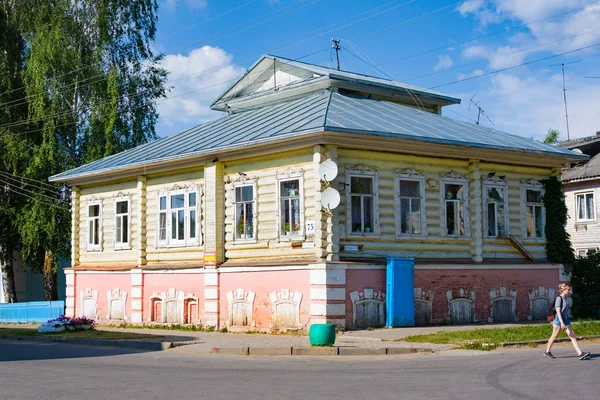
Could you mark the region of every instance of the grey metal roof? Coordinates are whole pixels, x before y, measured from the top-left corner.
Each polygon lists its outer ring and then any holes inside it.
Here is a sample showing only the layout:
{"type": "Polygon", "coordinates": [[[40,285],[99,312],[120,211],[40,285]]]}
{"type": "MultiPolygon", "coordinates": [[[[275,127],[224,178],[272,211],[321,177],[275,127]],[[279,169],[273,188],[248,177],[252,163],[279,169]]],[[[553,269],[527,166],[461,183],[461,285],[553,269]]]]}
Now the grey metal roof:
{"type": "Polygon", "coordinates": [[[334,131],[410,139],[428,142],[551,155],[567,158],[588,158],[569,150],[547,145],[518,136],[463,122],[396,103],[374,99],[354,97],[340,93],[326,90],[292,100],[227,115],[220,119],[192,128],[181,133],[163,138],[50,177],[50,181],[67,181],[71,179],[119,169],[207,154],[256,144],[273,142],[283,138],[296,137],[309,133],[323,131],[334,131]]]}
{"type": "Polygon", "coordinates": [[[257,61],[252,66],[248,68],[246,74],[242,75],[238,80],[217,97],[210,107],[212,107],[232,88],[245,79],[246,75],[262,62],[266,59],[275,60],[280,63],[310,71],[320,76],[326,76],[332,79],[365,84],[373,86],[410,92],[413,95],[423,96],[442,100],[447,104],[459,104],[461,99],[438,92],[407,84],[389,79],[346,71],[342,71],[309,63],[293,60],[273,55],[265,54],[257,61]]]}
{"type": "Polygon", "coordinates": [[[582,179],[599,178],[600,180],[600,154],[598,154],[593,157],[587,162],[577,165],[568,169],[563,170],[562,174],[562,178],[563,182],[565,182],[582,179]]]}

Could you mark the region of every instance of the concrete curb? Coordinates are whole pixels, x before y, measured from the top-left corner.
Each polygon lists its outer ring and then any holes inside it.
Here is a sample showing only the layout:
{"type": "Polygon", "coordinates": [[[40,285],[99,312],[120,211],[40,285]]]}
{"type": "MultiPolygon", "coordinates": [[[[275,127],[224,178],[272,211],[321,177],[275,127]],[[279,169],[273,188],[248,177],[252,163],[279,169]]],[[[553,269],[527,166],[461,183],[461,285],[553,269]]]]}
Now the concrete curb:
{"type": "MultiPolygon", "coordinates": [[[[414,348],[384,347],[378,348],[340,347],[276,347],[272,348],[258,347],[225,347],[215,346],[210,350],[210,354],[230,355],[277,356],[366,356],[399,355],[423,353],[435,353],[433,348],[414,348]]],[[[110,340],[70,338],[11,335],[0,335],[0,339],[8,340],[53,343],[64,343],[95,346],[114,347],[153,351],[162,351],[199,342],[192,341],[184,342],[155,342],[135,340],[110,340]]]]}
{"type": "Polygon", "coordinates": [[[19,341],[26,341],[52,343],[64,343],[97,346],[128,348],[141,350],[158,351],[166,350],[175,347],[176,344],[172,342],[154,342],[134,340],[111,340],[89,339],[68,338],[60,337],[47,337],[31,336],[9,335],[0,335],[0,339],[19,341]]]}
{"type": "MultiPolygon", "coordinates": [[[[500,347],[522,346],[534,344],[538,345],[539,344],[546,344],[548,341],[548,339],[544,339],[542,340],[537,340],[518,342],[504,342],[500,343],[500,347]]],[[[595,336],[584,336],[582,337],[576,336],[577,341],[597,339],[600,338],[600,334],[595,336]]],[[[570,342],[570,340],[567,336],[567,338],[557,338],[554,343],[570,342]]]]}

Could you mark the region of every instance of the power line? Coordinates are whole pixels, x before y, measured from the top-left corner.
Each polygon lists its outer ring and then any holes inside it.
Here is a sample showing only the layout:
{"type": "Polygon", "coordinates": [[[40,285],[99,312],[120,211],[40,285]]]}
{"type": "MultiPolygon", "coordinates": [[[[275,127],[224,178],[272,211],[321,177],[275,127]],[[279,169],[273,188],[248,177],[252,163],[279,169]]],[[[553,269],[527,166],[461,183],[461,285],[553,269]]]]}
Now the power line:
{"type": "Polygon", "coordinates": [[[23,181],[26,177],[17,177],[14,175],[10,174],[0,171],[0,178],[8,179],[19,184],[27,185],[40,190],[46,191],[49,193],[56,194],[60,190],[60,186],[53,186],[43,182],[32,179],[27,179],[36,182],[36,184],[30,183],[23,181]],[[53,188],[47,188],[41,185],[51,186],[53,188]]]}
{"type": "Polygon", "coordinates": [[[527,65],[555,58],[564,55],[573,53],[595,47],[600,46],[600,42],[595,44],[583,47],[569,51],[538,59],[530,61],[504,68],[488,72],[483,74],[462,79],[443,84],[430,87],[427,89],[433,89],[437,88],[451,85],[482,77],[491,75],[508,70],[527,65]]]}
{"type": "Polygon", "coordinates": [[[17,190],[13,189],[9,186],[5,186],[4,189],[12,192],[29,198],[33,200],[42,204],[60,209],[70,212],[70,208],[68,208],[59,204],[55,204],[46,202],[36,198],[30,195],[20,192],[17,190]]]}
{"type": "MultiPolygon", "coordinates": [[[[61,200],[60,198],[49,196],[42,193],[27,189],[11,182],[7,180],[2,180],[0,176],[0,183],[2,183],[10,186],[16,190],[22,190],[33,195],[37,195],[51,200],[53,201],[57,200],[61,200]]],[[[63,202],[68,203],[65,199],[63,202]]]]}
{"type": "Polygon", "coordinates": [[[414,77],[407,79],[410,81],[422,78],[427,77],[457,69],[487,61],[520,53],[541,47],[551,44],[570,39],[586,35],[600,31],[600,28],[570,36],[543,43],[533,46],[515,51],[513,52],[505,53],[464,64],[445,69],[414,77]]]}
{"type": "Polygon", "coordinates": [[[554,15],[541,19],[529,22],[505,29],[487,34],[481,35],[474,38],[464,40],[448,45],[441,46],[430,49],[417,53],[406,56],[382,63],[380,65],[385,65],[401,61],[423,55],[431,53],[435,51],[448,48],[450,46],[457,46],[488,37],[508,32],[517,29],[532,25],[541,22],[551,19],[557,18],[576,12],[581,11],[585,9],[590,6],[600,3],[600,2],[593,3],[589,5],[558,14],[554,15]]]}

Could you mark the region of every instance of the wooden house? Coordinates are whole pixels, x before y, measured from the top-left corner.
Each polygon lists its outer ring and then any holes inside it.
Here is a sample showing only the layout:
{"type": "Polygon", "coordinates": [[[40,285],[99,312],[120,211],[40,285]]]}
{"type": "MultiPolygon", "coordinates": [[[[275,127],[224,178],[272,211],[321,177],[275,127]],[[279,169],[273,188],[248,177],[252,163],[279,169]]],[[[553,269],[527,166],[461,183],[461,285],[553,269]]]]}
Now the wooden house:
{"type": "Polygon", "coordinates": [[[442,107],[460,102],[458,98],[388,80],[265,55],[212,104],[212,109],[228,113],[219,119],[51,177],[52,182],[67,182],[73,188],[72,268],[67,270],[67,313],[135,323],[197,323],[236,330],[306,329],[312,323],[334,322],[341,330],[384,325],[386,257],[414,257],[415,323],[427,324],[449,319],[457,323],[542,318],[561,276],[562,266],[545,261],[543,178],[559,174],[562,165],[587,158],[575,152],[441,116],[442,107]],[[318,175],[325,160],[337,165],[337,177],[327,182],[318,175]],[[323,192],[331,187],[341,195],[338,208],[323,203],[323,192]]]}

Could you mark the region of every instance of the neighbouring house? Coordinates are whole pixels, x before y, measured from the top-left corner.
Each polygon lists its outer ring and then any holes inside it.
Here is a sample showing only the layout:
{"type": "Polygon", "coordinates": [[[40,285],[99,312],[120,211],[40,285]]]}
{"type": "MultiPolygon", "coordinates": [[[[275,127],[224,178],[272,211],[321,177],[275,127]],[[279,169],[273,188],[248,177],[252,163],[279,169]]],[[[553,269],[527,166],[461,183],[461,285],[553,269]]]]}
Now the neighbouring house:
{"type": "Polygon", "coordinates": [[[212,109],[227,113],[219,119],[51,177],[52,182],[66,182],[72,186],[72,268],[67,269],[67,314],[134,323],[197,323],[237,330],[305,329],[312,323],[334,322],[341,330],[384,325],[386,289],[386,257],[414,258],[414,289],[405,295],[415,299],[415,324],[422,325],[449,319],[457,323],[543,319],[558,282],[565,279],[561,267],[545,260],[543,179],[559,173],[564,165],[586,159],[585,155],[441,116],[441,107],[461,102],[457,98],[393,81],[265,55],[212,104],[212,109]]]}
{"type": "Polygon", "coordinates": [[[600,196],[600,131],[594,136],[570,140],[559,143],[559,147],[575,151],[589,156],[590,159],[574,163],[562,171],[562,180],[569,214],[569,218],[566,228],[571,237],[571,241],[577,256],[585,256],[589,250],[598,250],[600,246],[600,222],[598,218],[600,211],[598,200],[600,196]]]}
{"type": "MultiPolygon", "coordinates": [[[[33,272],[24,265],[18,252],[15,252],[13,266],[14,271],[15,287],[17,302],[45,301],[43,278],[43,274],[33,272]]],[[[63,270],[70,263],[60,261],[58,269],[58,300],[65,300],[65,276],[63,270]]],[[[3,277],[0,273],[0,303],[5,303],[6,301],[4,294],[3,277]]],[[[0,268],[3,266],[0,260],[0,268]]]]}

